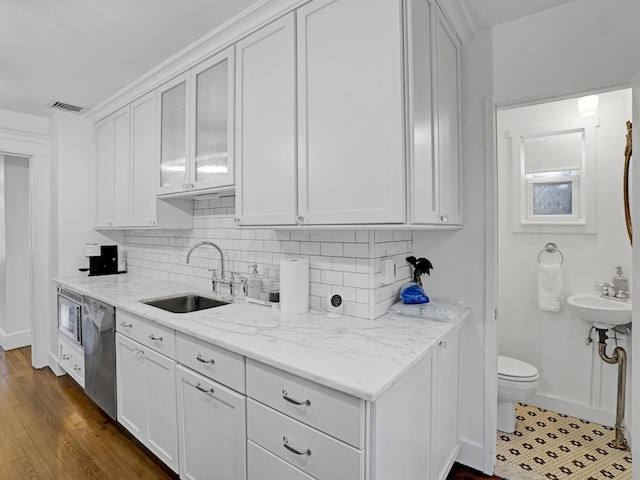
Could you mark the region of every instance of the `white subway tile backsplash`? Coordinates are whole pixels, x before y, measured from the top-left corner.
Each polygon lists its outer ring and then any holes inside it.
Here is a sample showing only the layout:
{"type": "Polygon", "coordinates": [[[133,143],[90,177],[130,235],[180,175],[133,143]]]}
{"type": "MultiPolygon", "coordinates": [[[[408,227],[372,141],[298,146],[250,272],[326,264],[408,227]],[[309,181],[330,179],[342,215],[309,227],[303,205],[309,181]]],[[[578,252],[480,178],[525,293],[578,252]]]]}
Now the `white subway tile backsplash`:
{"type": "Polygon", "coordinates": [[[321,255],[331,257],[340,256],[344,256],[344,248],[342,243],[321,242],[321,255]]]}
{"type": "Polygon", "coordinates": [[[404,259],[412,249],[412,235],[410,231],[345,229],[331,230],[307,230],[295,228],[286,230],[235,228],[234,223],[235,208],[233,195],[194,201],[194,229],[181,231],[143,230],[125,232],[124,246],[127,250],[128,270],[135,274],[170,280],[186,285],[211,289],[209,268],[221,268],[218,253],[207,247],[194,251],[191,264],[185,264],[186,254],[191,246],[202,240],[214,241],[223,249],[230,270],[246,273],[250,264],[257,264],[262,274],[269,265],[277,265],[284,258],[291,255],[308,257],[310,261],[310,305],[326,308],[328,295],[333,291],[343,294],[346,314],[366,318],[374,318],[386,312],[386,308],[397,299],[399,288],[410,278],[411,270],[404,259]],[[398,281],[392,285],[377,287],[380,258],[393,254],[397,267],[398,281]]]}

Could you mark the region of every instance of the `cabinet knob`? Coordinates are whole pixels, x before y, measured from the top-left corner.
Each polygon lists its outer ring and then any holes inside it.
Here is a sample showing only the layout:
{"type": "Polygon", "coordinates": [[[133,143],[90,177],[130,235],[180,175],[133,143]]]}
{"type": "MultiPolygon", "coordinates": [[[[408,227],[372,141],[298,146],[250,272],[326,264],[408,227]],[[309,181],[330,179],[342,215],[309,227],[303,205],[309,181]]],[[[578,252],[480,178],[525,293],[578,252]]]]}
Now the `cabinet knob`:
{"type": "Polygon", "coordinates": [[[194,184],[192,183],[187,184],[190,186],[188,188],[192,189],[194,188],[194,184]]]}
{"type": "Polygon", "coordinates": [[[189,184],[185,183],[183,185],[183,189],[185,189],[185,190],[189,188],[189,184]]]}
{"type": "Polygon", "coordinates": [[[241,223],[240,218],[236,218],[238,217],[234,218],[234,224],[235,226],[239,226],[241,223]]]}
{"type": "Polygon", "coordinates": [[[305,220],[304,216],[300,215],[299,214],[296,218],[297,223],[300,224],[304,224],[305,220]]]}
{"type": "Polygon", "coordinates": [[[444,214],[446,215],[441,215],[440,220],[443,222],[448,222],[448,219],[449,221],[448,215],[444,214]]]}
{"type": "Polygon", "coordinates": [[[448,345],[448,342],[446,341],[440,341],[439,344],[440,347],[444,349],[446,349],[448,345]]]}
{"type": "Polygon", "coordinates": [[[149,222],[150,225],[155,225],[156,223],[155,221],[151,220],[149,222]]]}

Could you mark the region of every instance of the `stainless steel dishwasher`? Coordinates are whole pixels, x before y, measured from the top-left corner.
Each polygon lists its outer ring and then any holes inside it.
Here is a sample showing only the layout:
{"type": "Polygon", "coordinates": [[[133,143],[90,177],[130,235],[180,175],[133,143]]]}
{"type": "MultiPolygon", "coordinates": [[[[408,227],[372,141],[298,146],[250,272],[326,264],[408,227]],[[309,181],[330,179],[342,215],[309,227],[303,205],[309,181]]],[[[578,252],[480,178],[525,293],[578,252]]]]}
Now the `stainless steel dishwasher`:
{"type": "Polygon", "coordinates": [[[113,419],[116,420],[115,333],[115,308],[98,300],[88,297],[84,297],[83,328],[83,339],[85,362],[85,393],[106,413],[113,419]]]}

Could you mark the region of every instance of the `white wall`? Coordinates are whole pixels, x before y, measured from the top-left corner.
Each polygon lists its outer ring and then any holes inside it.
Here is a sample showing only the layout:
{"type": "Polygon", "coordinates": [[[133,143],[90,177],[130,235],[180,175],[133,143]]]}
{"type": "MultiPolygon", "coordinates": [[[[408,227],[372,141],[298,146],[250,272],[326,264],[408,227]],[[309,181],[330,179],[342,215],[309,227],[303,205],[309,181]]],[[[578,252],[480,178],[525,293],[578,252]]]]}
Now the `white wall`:
{"type": "Polygon", "coordinates": [[[54,267],[54,275],[63,276],[77,274],[80,267],[88,267],[88,260],[83,254],[85,243],[113,244],[123,240],[121,234],[116,232],[111,239],[93,230],[96,212],[96,150],[92,124],[81,116],[56,111],[51,117],[52,157],[52,218],[54,218],[56,258],[57,263],[54,267]]]}
{"type": "Polygon", "coordinates": [[[611,84],[629,84],[632,77],[640,71],[640,58],[638,22],[640,15],[640,3],[635,0],[617,0],[606,2],[599,0],[578,0],[527,17],[494,27],[494,86],[496,103],[539,98],[564,93],[588,90],[611,84]]]}
{"type": "MultiPolygon", "coordinates": [[[[551,233],[530,233],[514,232],[513,217],[519,215],[519,184],[514,183],[514,170],[518,173],[520,158],[513,158],[512,142],[508,137],[509,131],[561,125],[579,124],[582,120],[577,110],[577,98],[500,111],[498,115],[499,225],[499,310],[498,327],[500,353],[522,359],[537,367],[541,375],[538,397],[530,403],[577,417],[611,425],[615,422],[617,366],[605,364],[597,355],[597,340],[589,346],[584,345],[590,326],[566,306],[559,313],[539,311],[537,303],[537,255],[547,242],[555,242],[564,255],[563,272],[566,296],[575,293],[593,293],[595,284],[612,281],[616,265],[621,265],[631,278],[632,250],[627,237],[624,217],[622,184],[626,128],[625,121],[631,119],[631,89],[601,94],[598,112],[599,126],[597,130],[597,170],[585,172],[592,178],[597,178],[596,189],[587,191],[586,196],[596,199],[597,210],[595,214],[596,233],[571,234],[559,227],[546,227],[551,233]]],[[[541,258],[548,263],[557,263],[560,257],[543,254],[541,258]]]]}
{"type": "Polygon", "coordinates": [[[4,160],[4,173],[5,183],[4,187],[5,207],[4,213],[6,246],[6,305],[6,323],[4,327],[4,340],[3,349],[16,348],[31,344],[31,328],[30,241],[29,162],[28,158],[5,155],[4,160]]]}

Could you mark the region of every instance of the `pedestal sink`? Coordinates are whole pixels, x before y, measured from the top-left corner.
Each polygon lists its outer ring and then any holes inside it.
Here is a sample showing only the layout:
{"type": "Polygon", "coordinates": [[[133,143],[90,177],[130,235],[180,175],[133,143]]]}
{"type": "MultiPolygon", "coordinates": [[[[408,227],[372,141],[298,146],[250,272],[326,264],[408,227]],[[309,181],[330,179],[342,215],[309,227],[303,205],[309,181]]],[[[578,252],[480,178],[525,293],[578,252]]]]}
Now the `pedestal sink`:
{"type": "Polygon", "coordinates": [[[578,316],[589,323],[593,323],[596,328],[607,329],[613,328],[617,326],[629,324],[632,320],[632,303],[628,300],[620,300],[612,299],[592,294],[575,294],[568,297],[567,302],[572,309],[576,312],[578,316]]]}

